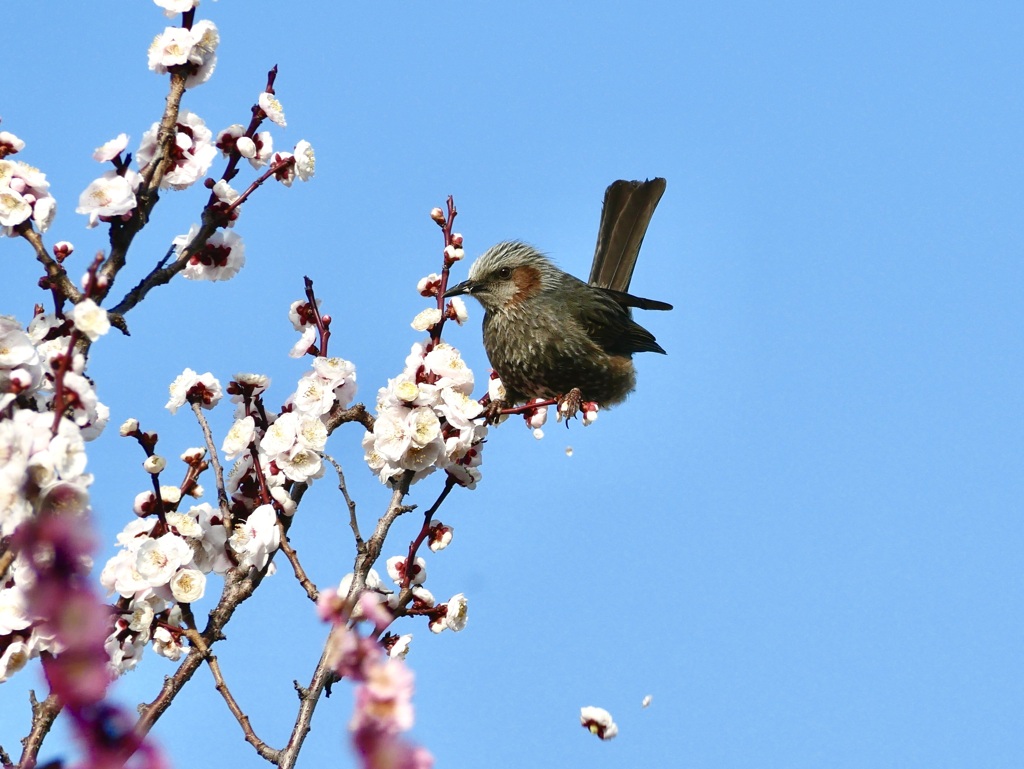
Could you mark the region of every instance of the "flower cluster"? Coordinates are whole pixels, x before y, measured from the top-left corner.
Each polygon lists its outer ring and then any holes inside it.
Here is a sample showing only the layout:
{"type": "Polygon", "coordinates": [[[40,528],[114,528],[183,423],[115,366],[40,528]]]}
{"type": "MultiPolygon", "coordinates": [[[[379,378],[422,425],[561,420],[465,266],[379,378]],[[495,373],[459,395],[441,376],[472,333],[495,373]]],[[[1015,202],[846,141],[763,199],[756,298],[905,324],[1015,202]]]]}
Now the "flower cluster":
{"type": "Polygon", "coordinates": [[[407,471],[413,471],[413,483],[438,468],[443,469],[461,485],[474,488],[480,477],[481,450],[487,431],[486,425],[475,420],[482,416],[483,406],[471,397],[474,384],[473,373],[462,359],[458,350],[444,341],[413,344],[402,373],[379,390],[376,403],[377,418],[372,432],[367,432],[363,440],[366,461],[383,483],[407,471]]]}
{"type": "MultiPolygon", "coordinates": [[[[172,149],[173,162],[161,181],[161,187],[179,190],[187,188],[204,176],[217,154],[217,149],[213,142],[213,134],[200,117],[186,109],[181,109],[178,114],[175,130],[175,138],[172,149]]],[[[144,171],[157,155],[160,123],[154,122],[144,134],[136,158],[140,168],[144,171]]]]}
{"type": "MultiPolygon", "coordinates": [[[[44,651],[55,655],[64,647],[61,633],[54,629],[55,617],[69,610],[61,598],[74,599],[77,593],[58,594],[47,589],[40,567],[24,538],[58,536],[68,526],[84,528],[82,518],[88,510],[92,476],[86,472],[85,441],[97,436],[105,426],[109,411],[98,400],[91,381],[84,374],[85,359],[81,353],[71,352],[74,337],[87,332],[104,333],[105,313],[87,299],[63,318],[39,313],[25,332],[14,318],[0,315],[0,539],[11,543],[12,560],[0,576],[0,682],[7,678],[44,651]],[[41,529],[43,519],[59,521],[41,529]],[[63,414],[59,418],[53,413],[58,407],[63,414]],[[39,598],[46,591],[46,601],[39,598]]],[[[78,548],[82,559],[87,558],[87,547],[78,548]]],[[[70,563],[67,570],[83,569],[70,563]]]]}
{"type": "Polygon", "coordinates": [[[12,133],[0,130],[0,234],[12,235],[14,227],[30,220],[39,232],[47,231],[56,213],[56,202],[49,192],[49,184],[44,173],[24,162],[4,159],[24,148],[24,142],[12,133]]]}
{"type": "MultiPolygon", "coordinates": [[[[163,511],[163,520],[148,517],[130,522],[116,538],[122,549],[107,562],[101,573],[101,583],[107,590],[120,596],[113,628],[108,630],[106,646],[112,668],[118,674],[133,669],[140,659],[146,644],[152,642],[155,652],[175,661],[182,655],[181,604],[191,604],[204,596],[207,573],[224,574],[234,563],[229,556],[228,533],[218,510],[205,503],[192,506],[183,512],[177,510],[181,497],[177,487],[162,487],[159,505],[154,492],[143,492],[136,497],[135,511],[144,516],[159,509],[163,511]]],[[[276,537],[276,522],[270,525],[276,537]]]]}
{"type": "Polygon", "coordinates": [[[152,41],[148,53],[148,68],[158,74],[164,74],[176,67],[184,68],[187,73],[185,88],[191,88],[204,83],[211,77],[216,66],[216,49],[220,41],[218,29],[210,20],[198,20],[190,28],[178,27],[168,27],[152,41]]]}

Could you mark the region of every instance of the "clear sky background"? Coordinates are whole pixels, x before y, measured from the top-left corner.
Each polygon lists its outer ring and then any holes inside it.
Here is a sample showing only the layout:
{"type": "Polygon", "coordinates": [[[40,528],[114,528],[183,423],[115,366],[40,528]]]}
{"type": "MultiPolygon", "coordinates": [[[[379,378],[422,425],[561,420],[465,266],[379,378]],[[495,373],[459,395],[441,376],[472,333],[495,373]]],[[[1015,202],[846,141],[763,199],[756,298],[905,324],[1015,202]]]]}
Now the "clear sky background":
{"type": "MultiPolygon", "coordinates": [[[[399,371],[412,341],[417,279],[438,267],[441,238],[427,211],[454,193],[469,256],[509,237],[531,241],[576,275],[588,275],[604,187],[615,178],[668,178],[633,280],[634,292],[674,303],[674,312],[642,315],[669,355],[638,355],[639,391],[588,429],[550,425],[539,442],[516,420],[491,433],[479,489],[455,491],[438,516],[456,528],[453,546],[428,560],[428,586],[441,599],[465,591],[471,603],[468,629],[436,637],[411,620],[417,711],[415,734],[444,767],[1018,767],[1024,764],[1024,527],[1022,505],[1024,326],[1024,5],[1018,2],[756,2],[279,3],[224,0],[199,7],[222,31],[217,72],[183,102],[216,129],[243,122],[273,63],[290,127],[273,131],[280,148],[308,138],[317,150],[317,178],[306,186],[264,188],[244,209],[236,230],[247,240],[247,267],[229,284],[173,282],[130,314],[131,339],[110,335],[94,348],[91,370],[114,427],[90,448],[103,562],[145,479],[138,450],[115,432],[129,415],[160,434],[166,456],[202,442],[191,414],[164,411],[168,383],[186,366],[221,377],[255,369],[274,377],[269,403],[281,403],[308,365],[285,356],[295,337],[285,316],[308,274],[335,320],[331,351],[356,362],[363,401],[399,371]],[[577,725],[580,705],[605,706],[621,726],[618,739],[602,744],[577,725]]],[[[46,171],[61,208],[47,241],[73,240],[75,276],[106,239],[73,212],[79,194],[100,171],[91,150],[124,130],[133,148],[162,110],[167,80],[146,71],[146,46],[167,22],[151,2],[61,3],[9,0],[4,5],[6,75],[0,93],[2,124],[29,144],[20,157],[46,171]]],[[[285,568],[239,611],[219,652],[227,680],[262,738],[281,747],[295,715],[294,679],[308,683],[326,632],[285,568]]],[[[262,766],[202,670],[155,732],[178,766],[262,766]]],[[[292,539],[317,585],[330,586],[352,567],[353,547],[333,480],[327,476],[301,506],[292,539]]],[[[203,190],[166,194],[113,293],[119,298],[199,215],[203,190]]],[[[318,709],[300,767],[352,766],[345,730],[352,694],[345,683],[318,709]]],[[[0,311],[29,319],[39,270],[24,243],[0,240],[0,311]]],[[[388,495],[361,463],[360,428],[345,425],[327,447],[345,466],[365,527],[383,511],[388,495]]],[[[0,687],[0,742],[13,753],[28,724],[27,686],[40,684],[35,669],[0,687]]],[[[151,654],[117,686],[127,705],[152,698],[172,664],[151,654]]],[[[469,326],[447,332],[483,380],[487,370],[474,302],[469,326]]],[[[401,552],[418,527],[413,515],[397,524],[387,556],[401,552]]],[[[429,505],[442,484],[437,476],[415,487],[412,502],[429,505]]],[[[226,404],[212,418],[221,436],[231,421],[226,404]]],[[[58,734],[42,759],[66,746],[58,734]]]]}

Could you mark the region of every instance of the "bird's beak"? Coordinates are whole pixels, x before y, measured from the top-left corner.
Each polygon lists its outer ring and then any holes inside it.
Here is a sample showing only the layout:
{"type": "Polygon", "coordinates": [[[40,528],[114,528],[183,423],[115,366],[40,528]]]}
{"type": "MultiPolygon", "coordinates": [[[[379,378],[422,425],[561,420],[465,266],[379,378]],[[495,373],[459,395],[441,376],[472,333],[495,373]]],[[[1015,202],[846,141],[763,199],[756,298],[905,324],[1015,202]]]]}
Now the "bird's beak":
{"type": "Polygon", "coordinates": [[[472,294],[477,288],[476,284],[470,280],[466,280],[447,290],[443,296],[447,298],[465,294],[472,294]]]}

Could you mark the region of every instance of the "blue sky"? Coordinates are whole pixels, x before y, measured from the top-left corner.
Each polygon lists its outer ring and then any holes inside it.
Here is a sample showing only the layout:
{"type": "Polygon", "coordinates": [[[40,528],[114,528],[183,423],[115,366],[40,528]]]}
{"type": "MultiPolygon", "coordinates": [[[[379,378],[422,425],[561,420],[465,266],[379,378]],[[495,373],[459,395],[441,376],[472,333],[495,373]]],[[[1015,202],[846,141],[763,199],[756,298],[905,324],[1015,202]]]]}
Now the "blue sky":
{"type": "MultiPolygon", "coordinates": [[[[131,339],[108,337],[94,349],[91,371],[116,424],[135,415],[171,457],[202,439],[188,414],[163,411],[167,385],[186,366],[227,379],[238,370],[261,370],[275,379],[269,402],[282,402],[306,367],[285,357],[294,337],[285,315],[309,274],[335,321],[332,351],[357,363],[363,401],[398,370],[416,334],[407,323],[422,306],[415,281],[438,266],[440,237],[426,213],[454,193],[469,256],[504,238],[528,239],[576,275],[587,276],[604,187],[615,178],[668,178],[633,280],[634,292],[674,303],[675,311],[640,317],[670,354],[638,356],[639,390],[587,430],[550,425],[542,442],[514,421],[491,433],[479,489],[454,493],[439,515],[456,529],[453,547],[429,560],[429,587],[440,597],[465,591],[471,604],[467,631],[435,637],[411,622],[418,711],[414,734],[444,766],[1019,767],[1024,751],[1022,455],[1024,128],[1024,8],[1018,3],[607,2],[490,4],[217,2],[200,6],[222,31],[217,73],[184,102],[215,128],[242,121],[273,63],[290,127],[275,132],[279,147],[307,138],[317,150],[317,178],[308,185],[261,190],[236,225],[247,244],[247,267],[229,284],[172,283],[130,314],[131,339]],[[576,725],[579,706],[606,706],[621,726],[618,739],[601,744],[576,725]]],[[[5,4],[8,74],[0,116],[28,145],[21,157],[46,171],[61,207],[48,241],[74,240],[79,271],[105,240],[73,213],[78,194],[98,172],[90,151],[123,130],[136,142],[161,112],[166,82],[145,69],[145,49],[166,20],[150,2],[46,5],[18,0],[5,4]]],[[[295,714],[291,679],[308,680],[325,634],[293,580],[282,570],[239,614],[219,655],[228,680],[261,737],[280,746],[295,714]]],[[[261,766],[202,671],[156,731],[177,765],[261,766]]],[[[304,501],[292,538],[316,584],[329,587],[351,568],[353,549],[331,479],[304,501]]],[[[136,452],[112,430],[91,448],[96,512],[106,551],[145,482],[136,452]]],[[[165,195],[118,284],[132,286],[196,218],[205,196],[196,190],[165,195]]],[[[351,698],[344,685],[318,710],[300,766],[351,765],[344,736],[351,698]]],[[[25,245],[4,239],[0,311],[29,319],[38,272],[25,245]]],[[[356,427],[331,438],[365,522],[384,510],[387,494],[363,467],[356,427]]],[[[0,689],[0,742],[11,752],[27,729],[28,670],[0,689]]],[[[151,698],[171,665],[153,656],[117,688],[124,703],[151,698]]],[[[484,378],[478,307],[470,303],[471,324],[446,334],[484,378]]],[[[416,486],[413,502],[430,504],[441,481],[416,486]]],[[[396,554],[416,532],[409,519],[393,534],[396,554]]],[[[226,406],[213,414],[222,434],[231,420],[226,406]]]]}

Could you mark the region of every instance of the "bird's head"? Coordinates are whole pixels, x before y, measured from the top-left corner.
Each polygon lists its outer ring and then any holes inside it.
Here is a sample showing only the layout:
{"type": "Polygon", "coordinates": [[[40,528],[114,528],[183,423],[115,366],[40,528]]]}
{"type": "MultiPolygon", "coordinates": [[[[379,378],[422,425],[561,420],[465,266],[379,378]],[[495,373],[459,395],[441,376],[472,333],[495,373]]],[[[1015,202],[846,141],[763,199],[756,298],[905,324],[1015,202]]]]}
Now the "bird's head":
{"type": "Polygon", "coordinates": [[[556,288],[561,272],[549,259],[530,245],[517,241],[501,242],[490,248],[476,260],[470,269],[468,279],[448,290],[444,296],[449,297],[465,294],[473,296],[490,312],[512,309],[526,300],[543,292],[556,288]]]}

